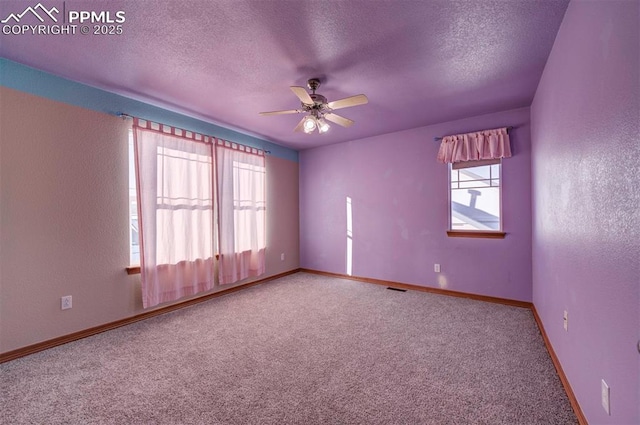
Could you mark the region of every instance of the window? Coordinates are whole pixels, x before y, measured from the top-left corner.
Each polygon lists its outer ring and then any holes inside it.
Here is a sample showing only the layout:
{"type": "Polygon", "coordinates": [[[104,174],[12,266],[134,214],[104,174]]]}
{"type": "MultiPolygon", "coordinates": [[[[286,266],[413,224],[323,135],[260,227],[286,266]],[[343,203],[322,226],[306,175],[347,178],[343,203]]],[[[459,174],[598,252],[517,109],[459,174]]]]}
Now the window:
{"type": "Polygon", "coordinates": [[[484,161],[460,162],[450,164],[450,198],[449,209],[450,231],[473,232],[502,232],[501,207],[501,163],[499,159],[484,161]]]}
{"type": "MultiPolygon", "coordinates": [[[[257,225],[257,247],[263,250],[266,246],[265,235],[265,211],[264,188],[265,168],[262,161],[262,165],[254,164],[244,156],[244,161],[234,160],[232,176],[228,176],[229,181],[233,181],[234,237],[234,252],[243,252],[251,250],[252,240],[247,231],[257,225]],[[255,210],[256,216],[251,215],[251,210],[255,210]]],[[[129,229],[129,237],[130,269],[137,269],[140,263],[140,252],[136,178],[133,129],[128,132],[129,185],[129,209],[128,213],[129,229]]],[[[212,171],[210,165],[211,159],[196,155],[184,156],[188,154],[158,147],[158,168],[162,168],[161,163],[167,161],[175,164],[176,168],[190,168],[186,166],[180,166],[179,161],[185,164],[196,163],[202,163],[197,169],[200,174],[197,178],[204,182],[210,182],[212,171]]],[[[175,210],[175,206],[165,206],[166,197],[158,196],[158,215],[163,215],[166,211],[175,210]]],[[[182,210],[196,213],[204,207],[211,209],[213,200],[209,198],[204,201],[204,205],[192,205],[182,210]]],[[[160,258],[161,262],[171,263],[179,260],[167,252],[166,258],[160,258]]],[[[210,220],[205,223],[208,234],[213,226],[210,220]]],[[[177,197],[190,202],[194,200],[183,196],[177,197]]],[[[163,182],[162,188],[168,187],[168,182],[163,182]]],[[[172,231],[168,228],[160,231],[172,231]]],[[[158,253],[167,251],[158,249],[158,253]]],[[[159,240],[168,239],[161,236],[159,240]]]]}
{"type": "MultiPolygon", "coordinates": [[[[201,182],[194,190],[198,197],[187,196],[181,186],[172,183],[168,176],[158,173],[160,179],[157,197],[157,207],[156,220],[172,225],[159,227],[156,244],[157,261],[161,264],[171,264],[186,260],[192,260],[202,255],[206,258],[213,256],[211,249],[200,246],[192,246],[193,234],[213,234],[213,219],[205,213],[213,208],[212,192],[210,186],[212,179],[212,166],[211,157],[164,147],[157,147],[157,170],[172,169],[183,178],[173,181],[182,181],[186,178],[201,182]],[[197,228],[187,227],[186,222],[198,223],[197,228]],[[180,232],[174,231],[181,228],[180,232]]],[[[140,265],[139,224],[138,215],[133,130],[129,130],[129,248],[131,269],[140,265]]],[[[212,245],[216,242],[212,238],[212,245]]]]}
{"type": "Polygon", "coordinates": [[[137,198],[136,186],[135,165],[133,138],[133,130],[129,130],[128,144],[129,158],[129,239],[130,265],[135,266],[140,265],[140,251],[139,240],[138,221],[137,198]]]}
{"type": "MultiPolygon", "coordinates": [[[[213,208],[213,173],[212,152],[209,145],[177,138],[173,140],[165,140],[155,148],[155,192],[154,203],[151,207],[155,221],[155,235],[147,237],[144,241],[155,240],[155,263],[159,265],[172,265],[184,262],[193,262],[214,257],[216,240],[214,229],[213,208]]],[[[143,210],[143,218],[148,219],[143,210]]]]}
{"type": "Polygon", "coordinates": [[[264,191],[265,183],[265,166],[233,160],[233,178],[234,242],[234,251],[238,253],[250,251],[256,247],[263,250],[266,246],[265,233],[265,195],[264,191]],[[253,230],[257,226],[257,231],[253,230]]]}
{"type": "Polygon", "coordinates": [[[255,154],[254,149],[235,147],[233,143],[217,140],[215,153],[216,157],[217,196],[219,239],[218,251],[219,255],[219,284],[229,284],[250,277],[260,276],[265,271],[265,247],[266,243],[265,232],[265,166],[264,155],[255,154]]]}
{"type": "Polygon", "coordinates": [[[130,267],[126,268],[129,274],[140,273],[144,308],[213,289],[215,285],[231,284],[246,278],[262,275],[265,271],[265,151],[134,117],[134,126],[129,135],[129,187],[130,267]]]}

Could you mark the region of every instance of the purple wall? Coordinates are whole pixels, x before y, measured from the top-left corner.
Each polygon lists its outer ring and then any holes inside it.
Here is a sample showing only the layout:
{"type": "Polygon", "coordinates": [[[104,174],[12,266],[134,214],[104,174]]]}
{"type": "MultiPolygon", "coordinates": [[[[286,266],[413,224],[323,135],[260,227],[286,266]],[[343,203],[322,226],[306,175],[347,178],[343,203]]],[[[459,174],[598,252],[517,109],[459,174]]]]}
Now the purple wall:
{"type": "Polygon", "coordinates": [[[639,167],[640,163],[639,108],[639,1],[573,1],[569,6],[544,72],[532,106],[533,228],[533,300],[552,344],[588,421],[593,424],[640,424],[640,356],[636,348],[640,327],[640,264],[639,167]],[[611,397],[611,416],[607,415],[601,405],[601,378],[609,384],[611,397]],[[565,309],[569,312],[568,332],[564,332],[562,316],[565,309]]]}
{"type": "Polygon", "coordinates": [[[495,114],[487,115],[302,151],[300,155],[300,203],[301,267],[318,270],[346,274],[347,221],[346,197],[352,197],[353,221],[353,275],[531,302],[531,263],[530,142],[529,107],[495,114]],[[448,166],[435,162],[439,143],[432,139],[438,136],[510,125],[515,126],[511,137],[514,156],[503,162],[503,222],[508,236],[503,240],[460,238],[449,238],[446,234],[448,222],[448,166]],[[442,273],[434,273],[434,263],[441,263],[442,273]]]}

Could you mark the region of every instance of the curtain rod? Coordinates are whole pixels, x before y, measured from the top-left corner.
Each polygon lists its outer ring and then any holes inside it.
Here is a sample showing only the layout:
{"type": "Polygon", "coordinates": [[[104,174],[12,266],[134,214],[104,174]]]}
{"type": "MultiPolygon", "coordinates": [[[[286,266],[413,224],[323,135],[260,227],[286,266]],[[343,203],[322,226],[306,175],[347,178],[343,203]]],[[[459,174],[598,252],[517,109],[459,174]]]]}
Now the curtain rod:
{"type": "MultiPolygon", "coordinates": [[[[434,141],[441,141],[445,136],[443,137],[434,137],[434,141]]],[[[465,133],[465,134],[470,133],[475,133],[485,131],[487,130],[480,130],[478,131],[474,131],[465,133]]],[[[505,128],[508,130],[506,131],[508,131],[514,128],[513,126],[509,126],[505,128]]]]}
{"type": "MultiPolygon", "coordinates": [[[[118,113],[115,115],[123,119],[134,119],[134,117],[125,113],[118,113]]],[[[263,149],[259,149],[262,151],[266,154],[271,154],[271,151],[263,149]]],[[[256,148],[254,149],[258,149],[260,148],[256,148]]],[[[194,132],[197,133],[199,132],[194,132]]],[[[151,121],[150,119],[149,121],[151,121]]],[[[233,143],[235,143],[234,141],[233,143]]],[[[240,143],[239,145],[241,145],[240,143]]],[[[249,147],[251,147],[250,145],[249,147]]]]}

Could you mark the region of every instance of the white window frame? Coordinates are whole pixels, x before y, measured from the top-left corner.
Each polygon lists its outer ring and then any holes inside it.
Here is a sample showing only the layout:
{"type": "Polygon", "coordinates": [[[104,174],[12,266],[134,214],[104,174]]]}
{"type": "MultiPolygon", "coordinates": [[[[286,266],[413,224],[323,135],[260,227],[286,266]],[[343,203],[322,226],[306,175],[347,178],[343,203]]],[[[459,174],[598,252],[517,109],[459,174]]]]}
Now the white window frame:
{"type": "Polygon", "coordinates": [[[501,159],[486,160],[463,162],[451,164],[447,167],[448,174],[447,179],[448,185],[447,189],[448,197],[448,228],[447,232],[448,236],[471,237],[502,238],[505,236],[503,210],[503,165],[501,159]],[[497,187],[499,191],[499,230],[472,229],[453,229],[452,216],[452,171],[456,169],[477,167],[487,165],[500,165],[497,179],[499,183],[497,187]]]}

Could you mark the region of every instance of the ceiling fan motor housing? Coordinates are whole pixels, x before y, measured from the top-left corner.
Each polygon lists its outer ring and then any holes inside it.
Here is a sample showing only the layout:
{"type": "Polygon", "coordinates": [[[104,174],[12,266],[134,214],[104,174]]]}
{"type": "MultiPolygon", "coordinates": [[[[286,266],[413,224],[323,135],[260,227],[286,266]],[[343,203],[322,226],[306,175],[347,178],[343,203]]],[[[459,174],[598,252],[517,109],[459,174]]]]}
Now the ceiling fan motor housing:
{"type": "Polygon", "coordinates": [[[314,104],[310,106],[310,109],[321,109],[327,104],[327,100],[324,96],[317,94],[310,94],[311,99],[313,100],[314,104]]]}

